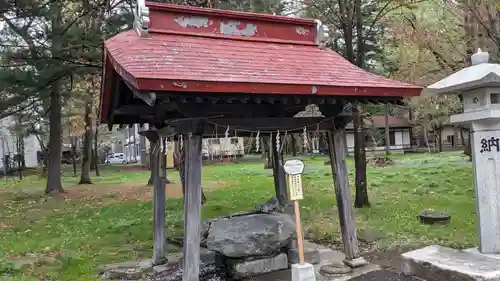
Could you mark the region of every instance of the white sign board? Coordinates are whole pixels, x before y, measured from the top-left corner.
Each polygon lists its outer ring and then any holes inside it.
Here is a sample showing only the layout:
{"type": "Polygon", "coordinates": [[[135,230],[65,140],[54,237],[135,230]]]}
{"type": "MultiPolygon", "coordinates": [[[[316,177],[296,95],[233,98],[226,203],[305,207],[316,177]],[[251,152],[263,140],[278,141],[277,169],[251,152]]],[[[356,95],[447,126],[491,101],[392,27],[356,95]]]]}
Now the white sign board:
{"type": "Polygon", "coordinates": [[[292,159],[294,160],[287,160],[284,165],[284,169],[287,174],[292,175],[302,174],[304,169],[304,164],[301,160],[297,159],[292,159]]]}
{"type": "Polygon", "coordinates": [[[296,174],[294,175],[289,175],[288,179],[289,183],[289,193],[290,199],[291,201],[302,200],[303,198],[303,191],[302,186],[301,175],[300,174],[296,174]]]}

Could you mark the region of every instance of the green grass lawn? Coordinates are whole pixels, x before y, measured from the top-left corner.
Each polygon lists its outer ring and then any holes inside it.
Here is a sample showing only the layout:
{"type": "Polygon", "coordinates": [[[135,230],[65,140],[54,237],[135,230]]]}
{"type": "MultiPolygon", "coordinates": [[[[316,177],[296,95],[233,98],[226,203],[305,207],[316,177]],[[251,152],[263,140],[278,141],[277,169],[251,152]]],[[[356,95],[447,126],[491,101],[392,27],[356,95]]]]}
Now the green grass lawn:
{"type": "MultiPolygon", "coordinates": [[[[103,264],[152,256],[152,204],[149,200],[150,188],[144,186],[149,176],[148,171],[122,170],[120,166],[103,168],[101,177],[93,179],[95,184],[91,187],[76,185],[78,179],[68,175],[64,175],[63,182],[68,193],[65,199],[44,198],[43,194],[44,182],[35,176],[28,177],[21,181],[16,180],[0,181],[0,250],[0,275],[10,276],[5,280],[37,280],[41,277],[55,277],[59,280],[97,280],[97,268],[103,264]]],[[[475,205],[471,165],[458,153],[442,153],[438,154],[410,154],[393,156],[394,165],[382,168],[369,168],[368,179],[371,208],[356,210],[358,230],[375,229],[385,233],[385,238],[377,242],[380,248],[390,248],[403,245],[425,245],[434,243],[456,247],[467,247],[475,244],[475,205]],[[425,226],[420,224],[416,217],[420,211],[426,209],[442,210],[452,215],[451,224],[443,226],[425,226]]],[[[261,204],[273,196],[274,188],[271,170],[265,170],[262,163],[243,163],[203,167],[203,176],[208,200],[203,208],[203,217],[208,218],[243,211],[253,210],[256,204],[261,204]]],[[[305,158],[306,170],[303,178],[305,198],[301,203],[303,224],[308,237],[326,243],[338,243],[340,236],[330,166],[324,165],[326,158],[305,158]]],[[[182,231],[182,198],[167,198],[167,236],[179,235],[182,231]]],[[[349,158],[350,176],[351,182],[354,177],[353,164],[349,158]]],[[[178,174],[170,172],[171,179],[178,182],[178,174]]]]}

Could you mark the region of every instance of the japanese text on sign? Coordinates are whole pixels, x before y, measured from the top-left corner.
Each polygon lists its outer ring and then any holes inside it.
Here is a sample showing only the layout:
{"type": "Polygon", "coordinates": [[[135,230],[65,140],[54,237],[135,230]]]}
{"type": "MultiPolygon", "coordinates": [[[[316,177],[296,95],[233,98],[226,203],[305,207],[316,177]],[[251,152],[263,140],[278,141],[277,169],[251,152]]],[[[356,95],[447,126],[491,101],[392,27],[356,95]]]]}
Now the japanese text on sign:
{"type": "Polygon", "coordinates": [[[487,138],[482,138],[480,142],[481,146],[481,150],[480,151],[481,153],[486,152],[490,152],[493,150],[497,150],[495,151],[500,152],[500,138],[490,137],[492,138],[486,139],[487,138]]]}
{"type": "Polygon", "coordinates": [[[290,196],[290,200],[294,201],[303,199],[303,194],[301,176],[300,174],[297,174],[293,175],[289,175],[289,186],[290,196]]]}

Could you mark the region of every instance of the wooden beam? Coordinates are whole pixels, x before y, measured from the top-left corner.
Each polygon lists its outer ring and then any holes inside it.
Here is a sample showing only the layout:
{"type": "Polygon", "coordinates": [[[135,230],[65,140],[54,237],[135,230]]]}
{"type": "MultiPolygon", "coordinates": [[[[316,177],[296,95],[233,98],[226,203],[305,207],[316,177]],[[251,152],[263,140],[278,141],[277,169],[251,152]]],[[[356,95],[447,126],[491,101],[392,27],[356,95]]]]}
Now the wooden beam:
{"type": "Polygon", "coordinates": [[[280,139],[280,143],[285,140],[283,138],[276,136],[278,135],[273,135],[271,140],[272,146],[273,170],[275,189],[276,198],[278,199],[280,206],[285,207],[289,203],[289,199],[287,190],[286,185],[286,177],[285,172],[283,166],[283,153],[279,152],[276,146],[276,142],[278,138],[280,139]]]}
{"type": "Polygon", "coordinates": [[[201,151],[202,139],[201,135],[193,135],[184,140],[185,158],[185,174],[186,188],[184,200],[184,225],[183,262],[183,281],[199,281],[200,265],[200,233],[201,211],[201,170],[202,166],[201,151]]]}
{"type": "Polygon", "coordinates": [[[123,105],[115,110],[115,114],[120,115],[155,115],[158,111],[171,112],[166,115],[174,113],[181,112],[186,116],[187,115],[193,117],[212,117],[216,115],[231,116],[249,116],[266,117],[270,114],[275,114],[280,113],[288,116],[292,116],[303,110],[305,106],[299,105],[287,105],[265,104],[215,104],[209,103],[205,104],[198,110],[193,109],[192,106],[200,103],[185,104],[179,103],[157,104],[155,107],[143,104],[139,105],[123,105]]]}
{"type": "Polygon", "coordinates": [[[160,147],[161,140],[157,140],[155,143],[155,146],[153,150],[153,164],[152,162],[154,188],[153,192],[154,224],[154,233],[153,264],[156,265],[164,264],[166,261],[165,228],[165,204],[166,200],[165,187],[163,182],[160,177],[159,171],[161,166],[160,159],[161,150],[160,147]]]}
{"type": "Polygon", "coordinates": [[[124,80],[124,81],[126,85],[130,90],[135,98],[138,98],[145,102],[146,104],[150,106],[154,106],[156,102],[156,94],[153,92],[140,92],[135,89],[131,84],[124,80]]]}
{"type": "MultiPolygon", "coordinates": [[[[315,130],[319,127],[319,130],[332,130],[337,127],[333,124],[331,119],[322,117],[303,117],[299,118],[291,117],[272,117],[270,118],[220,118],[192,119],[194,118],[181,120],[177,119],[164,121],[166,125],[172,128],[172,133],[176,133],[187,134],[192,126],[197,120],[206,120],[202,132],[206,133],[213,132],[211,133],[219,132],[224,133],[228,126],[230,130],[243,131],[247,130],[256,131],[275,131],[279,130],[282,132],[294,130],[301,130],[305,127],[308,127],[308,130],[315,130]]],[[[336,120],[341,120],[339,116],[336,120]]]]}
{"type": "Polygon", "coordinates": [[[359,252],[357,238],[356,234],[355,217],[353,213],[353,207],[350,190],[348,176],[348,172],[345,157],[346,153],[345,148],[346,137],[344,128],[328,133],[329,157],[330,155],[332,173],[334,181],[335,191],[339,216],[339,219],[346,260],[351,261],[359,257],[359,252]]]}

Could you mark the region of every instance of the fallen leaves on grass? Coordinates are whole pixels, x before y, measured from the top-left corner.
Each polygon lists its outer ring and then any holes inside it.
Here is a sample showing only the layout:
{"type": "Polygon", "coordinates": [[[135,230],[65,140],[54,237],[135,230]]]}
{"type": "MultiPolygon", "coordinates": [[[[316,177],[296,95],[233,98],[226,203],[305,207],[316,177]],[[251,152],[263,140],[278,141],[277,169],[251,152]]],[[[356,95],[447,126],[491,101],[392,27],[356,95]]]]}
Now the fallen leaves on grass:
{"type": "MultiPolygon", "coordinates": [[[[109,185],[102,185],[74,186],[67,188],[67,192],[63,195],[66,200],[91,201],[101,200],[108,204],[127,201],[146,202],[150,202],[152,199],[153,187],[142,184],[133,183],[131,184],[109,185]]],[[[181,182],[176,182],[174,183],[165,185],[167,198],[182,198],[183,196],[181,182]]],[[[222,188],[228,187],[237,183],[237,181],[203,181],[203,189],[211,191],[222,188]]]]}

